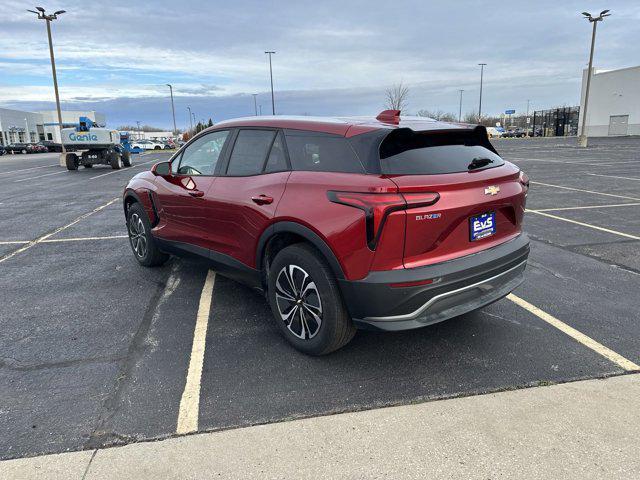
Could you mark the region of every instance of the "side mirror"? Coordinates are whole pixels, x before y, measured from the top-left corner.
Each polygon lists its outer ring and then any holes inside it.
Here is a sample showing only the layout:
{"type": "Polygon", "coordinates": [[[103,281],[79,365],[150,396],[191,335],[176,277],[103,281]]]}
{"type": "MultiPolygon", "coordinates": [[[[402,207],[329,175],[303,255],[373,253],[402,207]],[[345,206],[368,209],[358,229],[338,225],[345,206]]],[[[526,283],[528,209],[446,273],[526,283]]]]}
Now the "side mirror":
{"type": "Polygon", "coordinates": [[[159,176],[167,176],[171,174],[171,163],[169,162],[159,162],[161,163],[157,163],[152,166],[151,171],[154,175],[159,176]]]}

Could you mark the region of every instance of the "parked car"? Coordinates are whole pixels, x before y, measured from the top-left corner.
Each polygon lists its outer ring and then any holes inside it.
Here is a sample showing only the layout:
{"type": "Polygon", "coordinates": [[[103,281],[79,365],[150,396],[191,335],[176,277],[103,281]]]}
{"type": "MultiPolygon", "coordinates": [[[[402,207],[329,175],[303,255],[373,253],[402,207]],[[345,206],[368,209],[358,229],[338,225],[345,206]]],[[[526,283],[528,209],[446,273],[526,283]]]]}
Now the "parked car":
{"type": "Polygon", "coordinates": [[[524,137],[526,136],[526,132],[523,128],[519,127],[509,127],[506,132],[502,133],[502,137],[511,138],[519,138],[524,137]]]}
{"type": "Polygon", "coordinates": [[[58,143],[48,140],[44,140],[46,141],[39,142],[47,148],[49,152],[62,152],[62,147],[60,143],[58,143]]]}
{"type": "Polygon", "coordinates": [[[0,145],[0,156],[4,155],[6,152],[5,147],[2,145],[0,145]]]}
{"type": "Polygon", "coordinates": [[[139,140],[131,141],[131,148],[139,148],[143,150],[162,150],[164,146],[154,141],[143,139],[139,140]]]}
{"type": "Polygon", "coordinates": [[[47,147],[41,143],[37,143],[35,144],[31,144],[33,145],[34,153],[46,153],[49,151],[47,147]]]}
{"type": "Polygon", "coordinates": [[[489,138],[500,138],[504,132],[504,129],[496,127],[487,127],[487,133],[489,138]]]}
{"type": "Polygon", "coordinates": [[[163,142],[164,148],[165,149],[175,149],[176,147],[176,146],[175,142],[171,139],[168,139],[163,142]]]}
{"type": "Polygon", "coordinates": [[[35,153],[36,149],[35,149],[33,144],[21,142],[15,142],[17,143],[12,143],[6,146],[5,148],[8,153],[15,154],[19,153],[24,154],[31,153],[35,153]]]}
{"type": "Polygon", "coordinates": [[[529,251],[529,240],[521,229],[529,180],[518,167],[502,159],[488,140],[485,127],[399,117],[399,111],[384,111],[374,119],[291,117],[255,117],[221,122],[194,137],[167,162],[161,162],[135,176],[124,189],[123,200],[131,247],[137,262],[148,267],[162,265],[171,254],[197,257],[220,273],[264,292],[281,333],[294,347],[307,354],[322,355],[346,345],[358,328],[392,331],[411,329],[433,324],[479,308],[504,297],[522,282],[529,251]]]}

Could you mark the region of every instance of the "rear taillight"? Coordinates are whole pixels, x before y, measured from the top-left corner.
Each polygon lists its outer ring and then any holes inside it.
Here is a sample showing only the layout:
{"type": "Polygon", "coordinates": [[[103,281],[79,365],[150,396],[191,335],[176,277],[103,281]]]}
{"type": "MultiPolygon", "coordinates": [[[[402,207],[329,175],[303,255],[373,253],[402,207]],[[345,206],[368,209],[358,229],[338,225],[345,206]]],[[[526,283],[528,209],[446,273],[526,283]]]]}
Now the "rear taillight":
{"type": "Polygon", "coordinates": [[[439,194],[430,192],[420,193],[373,193],[330,191],[327,194],[330,201],[336,203],[357,208],[363,211],[365,215],[367,242],[370,249],[374,250],[376,246],[388,215],[395,211],[427,206],[435,204],[439,198],[439,194]]]}

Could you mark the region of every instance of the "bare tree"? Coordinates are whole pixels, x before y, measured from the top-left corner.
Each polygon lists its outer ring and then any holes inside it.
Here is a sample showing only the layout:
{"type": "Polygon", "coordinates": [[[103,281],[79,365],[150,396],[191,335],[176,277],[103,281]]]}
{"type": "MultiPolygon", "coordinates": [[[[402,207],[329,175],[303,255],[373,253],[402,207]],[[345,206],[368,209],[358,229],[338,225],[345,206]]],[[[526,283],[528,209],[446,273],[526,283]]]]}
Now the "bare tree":
{"type": "Polygon", "coordinates": [[[443,110],[430,110],[422,109],[417,112],[418,116],[428,117],[438,121],[451,122],[456,122],[457,120],[455,114],[442,111],[443,110]]]}
{"type": "Polygon", "coordinates": [[[386,90],[386,108],[394,110],[405,110],[407,106],[407,100],[409,93],[409,88],[405,86],[400,82],[399,84],[395,84],[391,87],[386,90]]]}

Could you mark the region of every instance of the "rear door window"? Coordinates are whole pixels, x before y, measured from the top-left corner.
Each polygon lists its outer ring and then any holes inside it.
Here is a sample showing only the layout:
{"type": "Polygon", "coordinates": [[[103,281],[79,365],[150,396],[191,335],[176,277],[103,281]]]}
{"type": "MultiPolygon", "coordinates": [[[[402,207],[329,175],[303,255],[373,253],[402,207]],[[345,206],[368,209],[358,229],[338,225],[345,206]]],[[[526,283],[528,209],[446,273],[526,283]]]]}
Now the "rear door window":
{"type": "Polygon", "coordinates": [[[272,130],[260,130],[248,129],[239,131],[233,150],[230,157],[227,172],[227,176],[244,176],[257,175],[262,172],[269,151],[274,139],[276,132],[272,130]]]}
{"type": "Polygon", "coordinates": [[[495,151],[487,139],[483,139],[484,132],[479,130],[463,130],[416,132],[407,129],[399,129],[390,133],[383,141],[380,146],[380,160],[382,173],[398,175],[427,175],[463,172],[479,170],[496,167],[505,164],[502,159],[495,151]]]}
{"type": "Polygon", "coordinates": [[[297,131],[287,131],[285,135],[291,164],[293,170],[354,173],[366,173],[357,155],[346,138],[342,136],[322,133],[297,131]]]}

